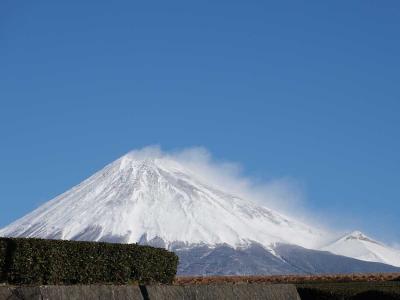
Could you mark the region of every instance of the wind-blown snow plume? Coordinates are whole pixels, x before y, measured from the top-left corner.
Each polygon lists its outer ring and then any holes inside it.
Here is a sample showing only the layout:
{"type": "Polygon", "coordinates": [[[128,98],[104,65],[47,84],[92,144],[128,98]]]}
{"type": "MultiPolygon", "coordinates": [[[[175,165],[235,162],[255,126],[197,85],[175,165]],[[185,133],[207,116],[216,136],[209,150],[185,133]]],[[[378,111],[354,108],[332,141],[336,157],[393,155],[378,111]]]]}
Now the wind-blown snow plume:
{"type": "MultiPolygon", "coordinates": [[[[251,200],[275,210],[282,212],[291,217],[307,222],[311,225],[311,220],[316,218],[304,210],[304,193],[303,188],[299,181],[289,177],[275,178],[267,181],[263,181],[244,175],[243,168],[239,163],[227,161],[222,161],[214,159],[210,152],[205,147],[194,147],[186,148],[182,150],[165,152],[158,146],[149,146],[138,150],[134,150],[128,153],[137,159],[165,158],[179,162],[189,170],[199,179],[204,182],[208,182],[222,190],[228,191],[232,194],[251,200]]],[[[312,224],[316,227],[322,227],[322,224],[312,224]]]]}

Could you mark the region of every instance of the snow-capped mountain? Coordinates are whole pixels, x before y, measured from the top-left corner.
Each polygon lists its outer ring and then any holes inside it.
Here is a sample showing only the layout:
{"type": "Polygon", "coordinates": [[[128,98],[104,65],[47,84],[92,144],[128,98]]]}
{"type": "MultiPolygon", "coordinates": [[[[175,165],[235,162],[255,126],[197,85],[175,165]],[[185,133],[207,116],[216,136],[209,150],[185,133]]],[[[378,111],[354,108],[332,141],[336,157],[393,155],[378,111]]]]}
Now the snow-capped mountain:
{"type": "Polygon", "coordinates": [[[230,194],[208,183],[200,182],[192,172],[176,161],[166,158],[155,158],[137,159],[134,154],[127,154],[75,187],[2,230],[0,234],[10,236],[47,237],[66,239],[110,240],[131,243],[161,238],[167,245],[178,241],[187,244],[200,244],[214,245],[225,243],[234,247],[252,242],[256,242],[266,247],[276,242],[297,244],[306,247],[311,247],[319,240],[321,233],[317,230],[288,218],[276,212],[230,194]]]}
{"type": "MultiPolygon", "coordinates": [[[[400,271],[387,265],[361,262],[357,260],[344,261],[343,257],[320,251],[311,252],[306,249],[319,249],[325,233],[317,229],[287,217],[275,211],[259,205],[251,200],[242,198],[222,189],[203,177],[199,177],[190,165],[165,155],[145,156],[129,153],[104,168],[78,185],[43,205],[0,231],[0,236],[27,237],[148,244],[173,250],[180,256],[180,274],[261,274],[333,272],[372,271],[400,271]],[[324,263],[312,260],[323,258],[324,263]]],[[[397,263],[396,256],[386,260],[360,255],[360,251],[352,252],[346,249],[348,240],[339,243],[337,247],[333,244],[324,250],[353,257],[392,264],[397,263]]],[[[384,253],[385,246],[380,246],[380,253],[384,253]]]]}
{"type": "Polygon", "coordinates": [[[400,251],[396,249],[387,246],[368,237],[362,233],[358,231],[354,231],[354,232],[347,234],[330,244],[322,248],[323,249],[339,255],[347,256],[366,261],[379,262],[396,266],[400,267],[400,251]]]}

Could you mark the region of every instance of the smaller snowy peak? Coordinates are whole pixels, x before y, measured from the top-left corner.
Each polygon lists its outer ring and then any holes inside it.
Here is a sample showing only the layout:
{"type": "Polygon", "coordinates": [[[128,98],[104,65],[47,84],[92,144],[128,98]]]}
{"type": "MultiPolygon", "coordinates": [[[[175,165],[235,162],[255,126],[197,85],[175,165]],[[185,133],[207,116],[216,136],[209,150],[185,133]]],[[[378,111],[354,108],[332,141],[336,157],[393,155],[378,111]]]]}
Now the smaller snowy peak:
{"type": "Polygon", "coordinates": [[[361,232],[359,231],[354,231],[350,233],[345,235],[345,236],[341,238],[346,241],[353,240],[355,240],[367,242],[378,244],[380,244],[380,243],[370,238],[361,232]]]}
{"type": "Polygon", "coordinates": [[[376,241],[359,231],[354,231],[350,233],[343,236],[337,240],[321,249],[331,252],[335,254],[346,256],[362,260],[367,261],[377,262],[389,264],[395,266],[400,266],[400,251],[383,244],[383,243],[376,241]]]}

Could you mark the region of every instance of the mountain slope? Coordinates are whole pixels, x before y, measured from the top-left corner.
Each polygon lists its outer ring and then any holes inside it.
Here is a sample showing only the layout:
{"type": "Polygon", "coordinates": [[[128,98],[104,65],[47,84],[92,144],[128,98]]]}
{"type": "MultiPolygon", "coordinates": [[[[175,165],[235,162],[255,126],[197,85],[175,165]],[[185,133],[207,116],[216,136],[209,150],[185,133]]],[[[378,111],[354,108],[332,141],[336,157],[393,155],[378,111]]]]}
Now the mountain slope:
{"type": "MultiPolygon", "coordinates": [[[[309,249],[319,249],[324,232],[287,217],[277,212],[222,190],[208,180],[199,177],[189,165],[166,156],[141,157],[134,153],[129,153],[104,168],[73,188],[41,206],[29,214],[0,230],[0,236],[27,237],[148,244],[169,249],[176,252],[181,258],[180,272],[184,274],[195,272],[199,274],[242,274],[261,273],[272,274],[323,271],[323,267],[316,267],[315,257],[320,257],[317,250],[314,255],[305,255],[309,249]],[[292,251],[283,258],[279,253],[283,248],[276,245],[292,245],[300,247],[301,251],[292,251]],[[292,256],[303,252],[302,267],[297,266],[298,258],[292,256]],[[303,268],[306,263],[311,267],[303,268]]],[[[341,242],[341,246],[329,245],[330,251],[362,259],[373,259],[345,249],[354,245],[341,242]]],[[[356,270],[386,269],[392,271],[392,267],[369,264],[362,264],[357,260],[352,260],[350,265],[356,270]]],[[[330,261],[343,261],[343,257],[330,254],[330,261]]],[[[383,260],[376,256],[378,262],[393,263],[390,259],[383,260]]],[[[334,264],[324,266],[330,270],[335,268],[334,264]]]]}
{"type": "Polygon", "coordinates": [[[389,264],[400,267],[400,251],[389,247],[378,242],[368,237],[359,231],[355,231],[340,238],[336,241],[322,248],[324,250],[329,251],[335,254],[347,256],[367,261],[378,262],[389,264]]]}
{"type": "Polygon", "coordinates": [[[278,213],[220,190],[207,183],[200,182],[192,172],[177,162],[166,158],[156,158],[139,160],[133,155],[128,154],[108,166],[85,181],[2,230],[0,234],[7,236],[47,237],[67,239],[126,242],[131,243],[158,238],[163,240],[167,246],[176,241],[192,244],[204,243],[210,245],[225,243],[232,246],[242,245],[254,241],[267,247],[274,242],[295,243],[309,248],[320,239],[320,232],[299,222],[289,219],[278,213]]]}
{"type": "Polygon", "coordinates": [[[382,263],[364,261],[340,255],[335,255],[327,251],[307,249],[296,245],[278,244],[275,249],[275,253],[287,263],[298,270],[299,273],[318,274],[335,274],[358,273],[391,272],[399,272],[400,268],[382,263]]]}
{"type": "Polygon", "coordinates": [[[362,261],[352,258],[333,254],[326,251],[311,250],[296,245],[278,244],[274,246],[274,252],[272,253],[259,244],[253,243],[247,247],[235,249],[226,245],[219,245],[215,247],[209,247],[206,245],[185,249],[174,250],[179,257],[178,274],[183,275],[260,275],[267,274],[271,275],[288,274],[338,274],[361,273],[386,272],[400,272],[400,268],[380,263],[362,261]]]}

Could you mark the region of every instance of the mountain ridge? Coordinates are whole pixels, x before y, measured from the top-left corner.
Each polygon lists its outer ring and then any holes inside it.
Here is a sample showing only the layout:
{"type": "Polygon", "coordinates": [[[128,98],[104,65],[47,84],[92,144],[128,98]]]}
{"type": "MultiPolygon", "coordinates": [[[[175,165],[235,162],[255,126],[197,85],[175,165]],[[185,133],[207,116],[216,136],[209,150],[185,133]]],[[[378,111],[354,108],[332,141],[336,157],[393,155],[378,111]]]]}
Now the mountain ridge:
{"type": "MultiPolygon", "coordinates": [[[[167,156],[142,157],[134,153],[128,153],[105,167],[69,190],[46,203],[27,215],[0,230],[0,236],[31,237],[147,244],[176,251],[194,259],[195,249],[213,249],[219,253],[223,250],[227,253],[233,253],[250,262],[254,258],[262,271],[271,267],[268,263],[275,264],[274,259],[267,259],[262,263],[258,256],[261,251],[254,245],[261,245],[265,250],[264,257],[274,256],[280,261],[277,245],[281,244],[299,246],[303,249],[318,250],[328,250],[335,254],[345,254],[350,257],[373,261],[373,256],[367,257],[346,250],[347,245],[341,238],[321,249],[324,232],[258,204],[250,199],[243,199],[219,188],[201,178],[187,165],[167,156]],[[246,253],[246,249],[254,249],[246,253]],[[189,255],[185,252],[192,251],[189,255]],[[250,259],[251,254],[255,256],[250,259]]],[[[375,257],[376,261],[391,264],[392,260],[397,264],[395,252],[393,257],[385,258],[375,257]]],[[[355,232],[350,238],[367,240],[361,232],[355,232]]],[[[281,264],[282,271],[287,271],[291,268],[281,264]]],[[[385,246],[378,244],[383,247],[382,254],[387,252],[385,246]]],[[[308,250],[301,250],[306,257],[310,257],[305,254],[308,250]]]]}

